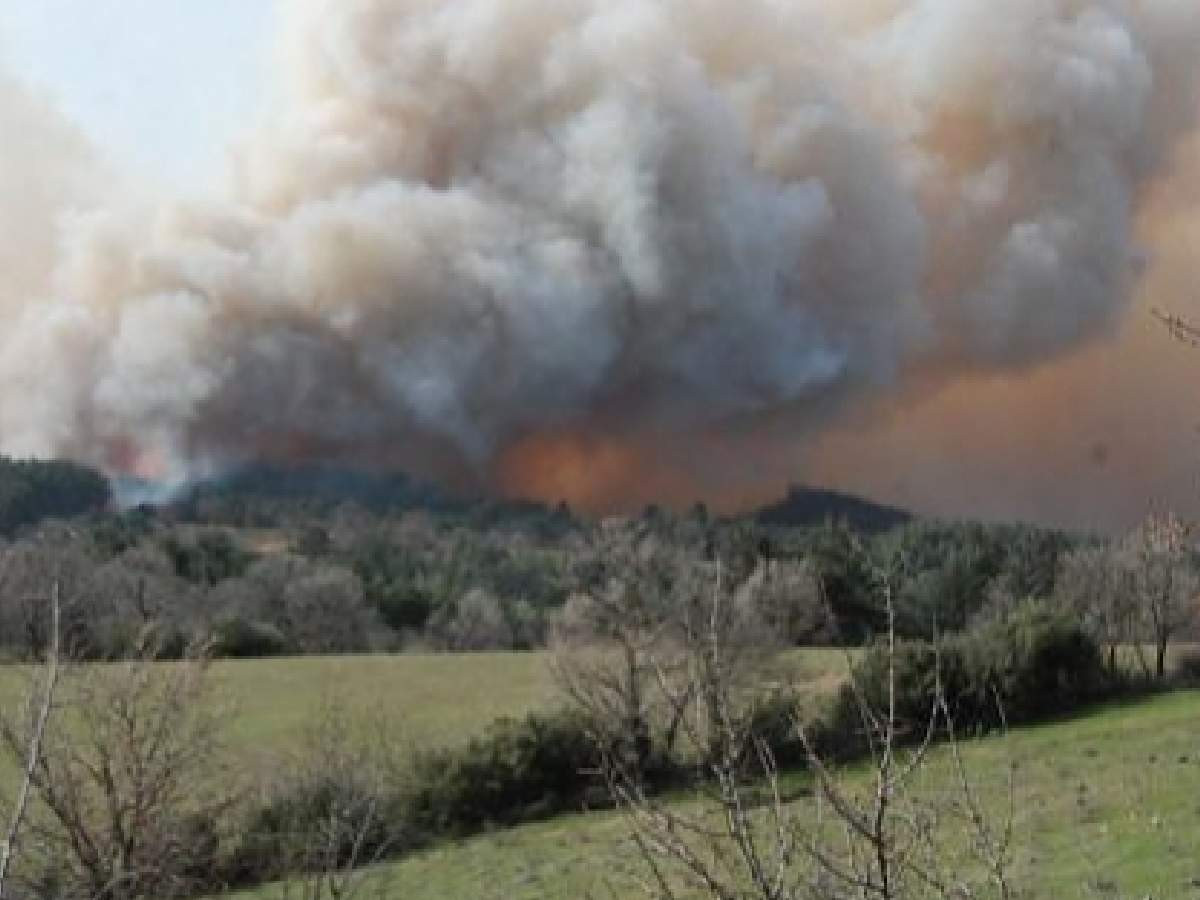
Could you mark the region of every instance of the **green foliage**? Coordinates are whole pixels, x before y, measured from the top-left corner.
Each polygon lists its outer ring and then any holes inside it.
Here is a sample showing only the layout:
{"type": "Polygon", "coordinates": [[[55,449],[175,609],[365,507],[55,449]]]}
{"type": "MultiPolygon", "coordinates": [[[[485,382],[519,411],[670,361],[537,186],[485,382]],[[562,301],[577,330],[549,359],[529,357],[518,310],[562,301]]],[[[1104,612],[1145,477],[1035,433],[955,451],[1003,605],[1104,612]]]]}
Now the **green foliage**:
{"type": "Polygon", "coordinates": [[[109,482],[98,472],[90,468],[66,461],[15,460],[0,455],[0,534],[11,534],[21,528],[49,518],[68,518],[103,509],[112,501],[109,482]]]}
{"type": "Polygon", "coordinates": [[[1017,602],[1030,598],[1045,599],[1053,594],[1060,555],[1078,543],[1078,539],[1062,532],[1025,525],[998,525],[922,521],[909,524],[877,539],[870,547],[878,558],[892,560],[892,575],[897,585],[897,629],[902,635],[929,639],[935,634],[964,630],[989,600],[989,590],[1001,591],[1017,602]]]}
{"type": "Polygon", "coordinates": [[[288,641],[283,632],[276,626],[269,623],[237,617],[232,617],[219,622],[213,630],[213,656],[225,658],[262,658],[282,655],[288,653],[288,641]]]}
{"type": "Polygon", "coordinates": [[[396,630],[423,628],[437,605],[437,601],[431,589],[424,584],[422,576],[425,566],[419,556],[398,542],[388,540],[377,533],[371,533],[351,547],[347,559],[352,569],[362,582],[365,600],[376,608],[385,624],[396,630]]]}
{"type": "Polygon", "coordinates": [[[1072,711],[1113,692],[1122,686],[1105,667],[1101,648],[1076,620],[1043,604],[1027,603],[1008,618],[952,640],[960,646],[964,669],[971,679],[960,693],[950,695],[968,724],[976,722],[985,727],[997,724],[996,700],[1000,702],[1010,722],[1026,722],[1072,711]]]}
{"type": "Polygon", "coordinates": [[[886,628],[886,615],[878,599],[878,589],[876,574],[870,567],[856,535],[844,526],[828,525],[810,534],[802,553],[811,559],[822,587],[824,599],[836,621],[842,640],[855,644],[863,642],[886,628]]]}
{"type": "Polygon", "coordinates": [[[595,803],[600,796],[591,789],[595,779],[587,774],[597,769],[598,755],[584,720],[570,713],[549,714],[533,713],[522,719],[500,719],[493,723],[485,734],[461,747],[425,752],[414,761],[413,785],[404,802],[411,829],[431,836],[464,834],[492,824],[514,824],[581,807],[589,798],[595,803]]]}
{"type": "Polygon", "coordinates": [[[175,505],[179,511],[204,518],[214,524],[269,526],[276,524],[279,512],[300,503],[311,511],[326,514],[342,503],[351,502],[376,511],[396,511],[414,508],[450,508],[453,503],[431,485],[420,482],[401,472],[378,472],[324,465],[279,466],[264,463],[248,465],[218,480],[201,483],[175,505]]]}
{"type": "Polygon", "coordinates": [[[140,506],[128,510],[95,517],[90,529],[92,541],[98,556],[104,559],[110,559],[136,547],[154,531],[156,514],[154,507],[140,506]]]}
{"type": "Polygon", "coordinates": [[[920,640],[899,640],[890,660],[886,645],[875,644],[854,667],[851,685],[843,688],[827,721],[832,731],[826,738],[836,744],[847,741],[850,745],[830,748],[839,756],[861,750],[863,707],[883,711],[888,708],[889,667],[894,674],[896,713],[904,738],[917,741],[926,734],[940,687],[959,733],[975,733],[990,730],[1005,722],[1015,725],[1078,709],[1081,705],[1109,696],[1121,687],[1105,668],[1100,648],[1078,623],[1044,605],[1024,604],[1010,617],[965,633],[950,636],[937,643],[920,640]]]}
{"type": "Polygon", "coordinates": [[[425,627],[436,607],[435,603],[429,592],[417,585],[412,584],[408,585],[393,582],[384,589],[368,590],[367,597],[377,608],[384,623],[394,630],[419,630],[425,627]]]}
{"type": "Polygon", "coordinates": [[[161,547],[170,560],[177,576],[194,583],[211,586],[225,580],[243,575],[255,556],[244,549],[225,529],[203,529],[192,535],[182,535],[177,532],[170,532],[162,538],[161,547]]]}
{"type": "Polygon", "coordinates": [[[1101,649],[1075,620],[1042,604],[1026,603],[1007,618],[934,642],[917,639],[899,639],[890,657],[886,642],[873,644],[854,664],[851,680],[823,706],[787,690],[759,699],[753,710],[750,732],[768,744],[780,766],[805,765],[808,755],[797,728],[802,720],[814,749],[825,759],[855,759],[867,752],[866,709],[885,716],[889,701],[889,668],[894,677],[896,713],[900,741],[912,743],[926,738],[940,691],[945,698],[958,735],[978,734],[1008,724],[1026,723],[1070,712],[1119,693],[1126,686],[1105,667],[1101,649]]]}
{"type": "Polygon", "coordinates": [[[1200,649],[1190,648],[1177,655],[1174,661],[1172,675],[1174,682],[1180,686],[1193,688],[1200,686],[1200,649]]]}

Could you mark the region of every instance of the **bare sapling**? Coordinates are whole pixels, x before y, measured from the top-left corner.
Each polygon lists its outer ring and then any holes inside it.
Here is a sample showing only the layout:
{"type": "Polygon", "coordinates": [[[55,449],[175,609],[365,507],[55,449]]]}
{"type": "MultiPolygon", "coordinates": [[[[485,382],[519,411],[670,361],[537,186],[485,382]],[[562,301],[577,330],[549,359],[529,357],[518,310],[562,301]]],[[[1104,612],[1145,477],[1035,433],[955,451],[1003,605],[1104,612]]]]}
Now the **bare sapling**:
{"type": "Polygon", "coordinates": [[[655,796],[623,755],[602,750],[607,788],[624,815],[643,864],[635,877],[644,894],[657,900],[709,897],[719,900],[791,900],[802,897],[829,900],[891,900],[895,898],[1010,898],[1016,770],[1008,766],[1008,809],[997,818],[972,772],[956,734],[952,703],[939,683],[928,699],[928,716],[915,733],[913,723],[901,721],[897,701],[897,637],[891,580],[880,567],[874,567],[888,625],[881,651],[886,659],[883,691],[849,681],[868,758],[864,768],[835,766],[798,712],[793,723],[807,751],[807,776],[784,776],[766,739],[755,730],[737,660],[745,657],[734,612],[746,582],[731,578],[715,563],[686,608],[674,666],[649,665],[658,691],[676,708],[685,740],[700,752],[702,781],[685,798],[655,796]],[[935,772],[943,776],[941,785],[931,785],[935,772]],[[812,796],[798,800],[796,786],[812,796]]]}

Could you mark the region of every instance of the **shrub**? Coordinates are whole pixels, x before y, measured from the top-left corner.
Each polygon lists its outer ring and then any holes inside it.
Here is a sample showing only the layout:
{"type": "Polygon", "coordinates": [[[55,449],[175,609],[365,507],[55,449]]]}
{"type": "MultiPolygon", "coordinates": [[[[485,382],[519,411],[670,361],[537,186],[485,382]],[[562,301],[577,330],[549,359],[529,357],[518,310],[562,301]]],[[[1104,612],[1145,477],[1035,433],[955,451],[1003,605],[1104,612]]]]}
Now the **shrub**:
{"type": "Polygon", "coordinates": [[[367,598],[375,603],[385,624],[395,630],[410,629],[420,629],[425,626],[434,610],[436,604],[428,592],[414,585],[400,584],[389,585],[385,590],[367,584],[367,598]]]}
{"type": "MultiPolygon", "coordinates": [[[[921,640],[898,641],[891,663],[894,667],[896,713],[901,739],[920,741],[928,729],[940,685],[960,734],[985,732],[1002,724],[1028,722],[1077,709],[1081,704],[1111,695],[1120,686],[1105,668],[1100,648],[1078,622],[1038,604],[1026,604],[1005,619],[935,643],[921,640]]],[[[830,710],[813,725],[813,736],[823,754],[842,758],[866,751],[861,709],[864,703],[875,711],[887,709],[889,660],[886,645],[875,645],[855,665],[852,684],[844,686],[830,710]]]]}
{"type": "Polygon", "coordinates": [[[1185,687],[1195,687],[1200,686],[1200,649],[1192,648],[1180,653],[1175,659],[1173,669],[1173,678],[1178,685],[1185,687]]]}
{"type": "Polygon", "coordinates": [[[1043,606],[1029,603],[1004,620],[958,639],[965,673],[971,679],[958,695],[950,694],[967,718],[988,727],[997,724],[996,700],[1002,702],[1006,717],[1013,722],[1030,721],[1070,711],[1112,692],[1117,685],[1105,667],[1100,647],[1078,621],[1043,606]]]}
{"type": "Polygon", "coordinates": [[[755,740],[762,741],[771,752],[774,762],[783,769],[805,764],[807,754],[796,723],[802,709],[802,698],[793,691],[780,690],[758,699],[751,709],[748,729],[749,733],[755,740]]]}
{"type": "Polygon", "coordinates": [[[363,772],[339,766],[321,770],[297,771],[271,786],[248,816],[240,844],[225,864],[225,881],[231,885],[255,884],[298,874],[331,869],[349,863],[369,861],[415,848],[417,843],[404,841],[397,823],[394,792],[389,792],[381,783],[368,781],[363,772]]]}
{"type": "Polygon", "coordinates": [[[596,782],[586,773],[596,770],[598,761],[593,742],[582,718],[570,713],[532,714],[522,719],[500,719],[491,725],[485,735],[460,747],[422,753],[414,761],[412,782],[402,805],[411,828],[426,835],[463,834],[493,824],[512,824],[582,807],[598,795],[588,788],[596,782]]]}
{"type": "Polygon", "coordinates": [[[218,657],[235,658],[255,658],[282,655],[288,651],[288,640],[279,628],[269,623],[237,617],[233,617],[218,623],[214,630],[213,639],[213,655],[218,657]]]}

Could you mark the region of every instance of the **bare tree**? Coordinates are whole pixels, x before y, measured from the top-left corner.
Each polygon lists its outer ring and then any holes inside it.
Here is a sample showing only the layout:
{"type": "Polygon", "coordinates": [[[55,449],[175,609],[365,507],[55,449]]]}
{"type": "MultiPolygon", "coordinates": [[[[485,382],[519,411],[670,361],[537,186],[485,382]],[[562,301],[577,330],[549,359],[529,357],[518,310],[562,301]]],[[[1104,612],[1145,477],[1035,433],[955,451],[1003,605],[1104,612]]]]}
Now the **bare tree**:
{"type": "MultiPolygon", "coordinates": [[[[728,576],[713,554],[668,541],[637,523],[608,524],[597,531],[581,563],[581,590],[571,597],[552,628],[552,667],[559,685],[586,717],[601,743],[622,753],[634,770],[647,763],[656,744],[667,758],[680,749],[685,714],[695,711],[691,706],[698,683],[689,673],[686,649],[713,612],[697,605],[696,599],[706,595],[706,587],[728,576]]],[[[719,609],[726,653],[720,659],[724,678],[742,685],[751,671],[770,661],[783,642],[780,634],[771,628],[757,597],[770,578],[757,568],[736,579],[749,590],[737,594],[738,601],[719,609]]],[[[706,730],[713,744],[699,753],[715,752],[723,737],[719,727],[706,730]]]]}
{"type": "Polygon", "coordinates": [[[686,712],[680,719],[686,740],[699,750],[707,776],[691,803],[654,797],[623,755],[604,751],[604,771],[611,794],[624,812],[647,874],[639,879],[645,895],[663,900],[701,896],[727,900],[792,900],[796,897],[859,900],[938,896],[947,898],[1012,897],[1007,874],[1011,855],[1013,796],[1010,769],[1008,817],[994,826],[957,745],[950,708],[939,689],[929,698],[928,726],[914,747],[897,710],[895,617],[889,581],[879,577],[888,616],[886,682],[882,708],[867,699],[875,693],[853,689],[873,765],[866,780],[847,779],[825,761],[798,721],[818,788],[813,805],[788,801],[770,747],[754,730],[753,719],[744,714],[745,693],[733,676],[741,652],[729,612],[745,582],[724,578],[719,566],[691,607],[707,614],[691,617],[695,627],[683,633],[682,653],[687,679],[652,665],[659,689],[686,712]],[[921,792],[916,782],[926,766],[930,745],[938,732],[949,741],[955,798],[921,792]],[[966,857],[948,851],[940,827],[953,816],[971,838],[966,857]]]}
{"type": "MultiPolygon", "coordinates": [[[[54,712],[29,775],[38,806],[28,825],[31,838],[21,874],[27,879],[49,879],[63,890],[98,900],[179,896],[206,885],[219,842],[222,815],[233,801],[234,790],[220,753],[222,711],[208,693],[207,660],[202,648],[180,663],[156,663],[157,650],[149,633],[139,655],[128,662],[103,666],[64,665],[54,712]]],[[[11,756],[23,760],[33,740],[28,720],[8,716],[0,725],[0,738],[11,756]]]]}
{"type": "Polygon", "coordinates": [[[284,617],[283,628],[290,638],[300,647],[309,652],[331,653],[361,652],[369,646],[371,634],[379,625],[375,612],[366,603],[361,581],[352,571],[338,567],[319,565],[288,583],[283,592],[284,617]]]}
{"type": "Polygon", "coordinates": [[[1102,647],[1106,649],[1109,670],[1114,671],[1119,667],[1118,650],[1122,647],[1140,647],[1139,609],[1134,596],[1133,573],[1128,563],[1128,556],[1106,541],[1080,546],[1060,558],[1055,584],[1055,599],[1078,616],[1102,647]]]}
{"type": "Polygon", "coordinates": [[[1131,587],[1135,603],[1155,648],[1155,676],[1160,679],[1165,678],[1166,658],[1170,642],[1196,619],[1200,582],[1191,526],[1171,513],[1152,513],[1127,540],[1126,551],[1131,569],[1131,587]]]}
{"type": "Polygon", "coordinates": [[[819,575],[809,560],[762,560],[739,588],[734,598],[738,620],[745,629],[757,625],[762,630],[757,642],[768,645],[791,645],[828,642],[836,635],[836,624],[830,611],[823,599],[819,575]]]}
{"type": "Polygon", "coordinates": [[[398,847],[403,835],[399,834],[387,803],[401,777],[405,750],[385,722],[351,722],[346,715],[346,703],[330,697],[310,721],[297,755],[289,761],[283,774],[268,789],[267,807],[271,809],[274,834],[267,836],[279,876],[283,876],[274,889],[280,900],[345,900],[375,893],[387,896],[379,874],[368,868],[398,847]]]}
{"type": "Polygon", "coordinates": [[[513,630],[499,599],[489,591],[478,587],[467,591],[458,599],[441,607],[434,614],[428,626],[429,632],[439,646],[449,651],[462,652],[471,652],[512,649],[514,642],[513,630]]]}
{"type": "MultiPolygon", "coordinates": [[[[609,527],[598,529],[583,556],[581,579],[584,589],[570,596],[551,629],[552,670],[561,689],[586,716],[599,743],[621,751],[636,768],[645,763],[650,753],[651,737],[653,667],[665,655],[666,625],[671,606],[665,581],[671,565],[663,548],[634,529],[609,527]]],[[[665,744],[672,745],[677,723],[669,724],[665,744]]]]}
{"type": "Polygon", "coordinates": [[[64,655],[72,655],[90,642],[90,628],[94,611],[90,603],[91,589],[95,567],[90,544],[72,528],[66,525],[50,524],[4,548],[4,564],[0,569],[0,633],[18,657],[38,661],[42,659],[51,640],[50,629],[51,613],[47,585],[58,585],[62,634],[58,637],[65,650],[64,655]]]}
{"type": "Polygon", "coordinates": [[[1154,307],[1150,313],[1166,327],[1171,336],[1183,343],[1200,348],[1200,328],[1183,317],[1154,307]]]}
{"type": "Polygon", "coordinates": [[[20,841],[26,817],[35,774],[42,757],[42,744],[52,711],[59,673],[60,635],[60,588],[55,582],[51,587],[49,599],[52,617],[50,643],[40,681],[36,680],[27,697],[26,714],[31,723],[25,754],[23,774],[13,805],[6,835],[0,850],[0,900],[6,896],[6,886],[12,865],[20,854],[20,841]]]}

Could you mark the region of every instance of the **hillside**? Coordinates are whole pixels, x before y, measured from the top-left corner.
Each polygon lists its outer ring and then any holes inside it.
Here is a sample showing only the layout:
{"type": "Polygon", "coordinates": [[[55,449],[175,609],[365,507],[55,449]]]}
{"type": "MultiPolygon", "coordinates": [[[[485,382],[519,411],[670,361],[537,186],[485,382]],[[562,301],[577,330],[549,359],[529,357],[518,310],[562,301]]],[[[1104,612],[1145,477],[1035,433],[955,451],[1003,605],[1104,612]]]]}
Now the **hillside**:
{"type": "Polygon", "coordinates": [[[770,526],[796,527],[821,525],[827,521],[843,522],[856,530],[873,533],[882,532],[911,521],[914,517],[907,511],[837,491],[793,485],[784,499],[756,510],[753,516],[758,523],[770,526]]]}
{"type": "MultiPolygon", "coordinates": [[[[1179,692],[1132,704],[1115,704],[1067,721],[1017,730],[1007,738],[991,738],[963,745],[964,757],[995,816],[1008,799],[1000,773],[1010,759],[1018,763],[1013,872],[1025,898],[1155,897],[1160,899],[1194,897],[1200,874],[1200,812],[1194,799],[1200,794],[1200,692],[1179,692]]],[[[463,899],[554,900],[587,896],[641,896],[634,880],[636,856],[630,849],[621,816],[594,812],[511,829],[431,850],[374,870],[363,885],[363,895],[425,900],[463,899]]],[[[946,751],[935,751],[928,789],[947,789],[952,774],[946,751]]],[[[277,885],[243,897],[282,896],[277,885]]],[[[957,821],[945,824],[947,841],[953,845],[957,821]]]]}

